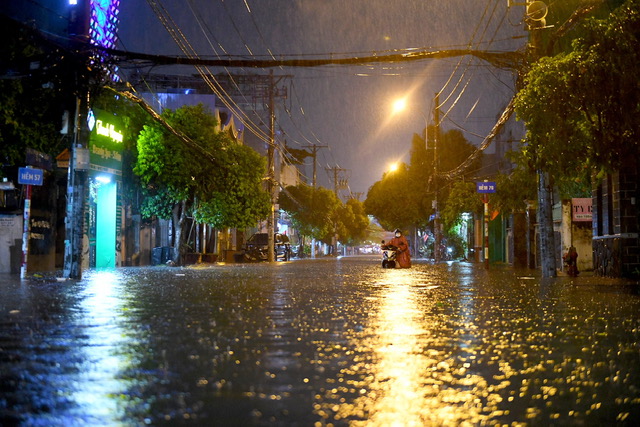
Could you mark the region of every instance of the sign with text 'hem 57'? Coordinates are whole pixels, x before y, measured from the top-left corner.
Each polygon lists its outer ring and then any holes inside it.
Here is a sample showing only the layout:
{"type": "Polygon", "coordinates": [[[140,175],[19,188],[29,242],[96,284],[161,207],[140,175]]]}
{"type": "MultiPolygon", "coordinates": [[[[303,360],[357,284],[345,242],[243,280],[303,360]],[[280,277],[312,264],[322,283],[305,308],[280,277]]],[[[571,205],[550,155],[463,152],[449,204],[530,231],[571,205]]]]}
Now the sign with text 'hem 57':
{"type": "Polygon", "coordinates": [[[23,184],[41,186],[43,183],[43,169],[30,168],[26,167],[24,168],[19,168],[18,177],[18,183],[23,184]]]}

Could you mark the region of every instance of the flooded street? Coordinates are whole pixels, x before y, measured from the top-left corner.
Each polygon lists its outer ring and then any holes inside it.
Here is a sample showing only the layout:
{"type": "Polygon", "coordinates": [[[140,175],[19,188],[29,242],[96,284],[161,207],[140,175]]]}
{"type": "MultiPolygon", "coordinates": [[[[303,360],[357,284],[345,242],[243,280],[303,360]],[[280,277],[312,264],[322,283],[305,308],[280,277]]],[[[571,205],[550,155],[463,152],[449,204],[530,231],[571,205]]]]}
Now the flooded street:
{"type": "Polygon", "coordinates": [[[482,265],[465,263],[437,264],[417,261],[411,270],[382,270],[376,258],[350,257],[339,259],[298,260],[274,264],[231,264],[200,268],[136,268],[87,273],[81,282],[23,281],[14,276],[0,276],[0,424],[36,426],[83,425],[361,425],[391,426],[517,424],[526,425],[637,425],[640,421],[640,299],[638,287],[591,277],[542,279],[508,268],[485,271],[482,265]]]}

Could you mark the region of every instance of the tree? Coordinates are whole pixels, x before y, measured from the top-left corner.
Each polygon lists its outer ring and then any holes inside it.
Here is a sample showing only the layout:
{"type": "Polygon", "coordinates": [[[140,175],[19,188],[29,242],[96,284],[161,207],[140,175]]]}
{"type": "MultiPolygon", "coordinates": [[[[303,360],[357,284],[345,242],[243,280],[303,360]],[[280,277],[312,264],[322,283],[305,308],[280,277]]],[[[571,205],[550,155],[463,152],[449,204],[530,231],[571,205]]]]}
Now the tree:
{"type": "MultiPolygon", "coordinates": [[[[623,159],[638,156],[638,139],[640,135],[638,115],[639,107],[637,77],[639,69],[639,36],[640,18],[638,14],[639,0],[629,0],[606,19],[590,19],[579,36],[571,44],[571,50],[538,60],[524,78],[524,86],[516,98],[516,112],[527,124],[526,146],[523,152],[528,163],[538,171],[538,212],[541,234],[543,274],[555,275],[555,262],[550,200],[550,188],[557,182],[570,180],[593,170],[603,173],[616,168],[623,159]]],[[[533,40],[541,52],[551,52],[550,46],[541,46],[540,38],[533,40]]]]}
{"type": "Polygon", "coordinates": [[[525,210],[527,206],[527,201],[535,201],[536,197],[536,178],[535,173],[522,167],[517,167],[509,174],[498,174],[495,179],[497,188],[500,190],[490,196],[493,207],[502,212],[520,212],[525,210]]]}
{"type": "Polygon", "coordinates": [[[363,204],[356,199],[350,199],[344,205],[333,191],[320,187],[314,188],[305,184],[300,184],[296,186],[290,186],[280,193],[279,200],[280,207],[288,213],[294,226],[301,236],[313,238],[328,244],[333,244],[333,237],[337,236],[338,240],[345,244],[356,245],[366,237],[369,220],[365,213],[363,204]]]}
{"type": "MultiPolygon", "coordinates": [[[[366,212],[376,218],[382,227],[389,229],[399,228],[406,229],[413,227],[426,227],[434,213],[432,205],[437,189],[438,193],[438,200],[441,207],[446,206],[449,193],[449,187],[444,185],[440,178],[434,179],[434,163],[435,127],[430,126],[426,130],[427,140],[425,144],[425,138],[417,135],[413,136],[410,161],[410,165],[402,164],[396,171],[385,173],[381,181],[376,182],[369,190],[364,204],[366,212]]],[[[438,172],[453,170],[476,150],[474,146],[468,143],[460,131],[450,130],[441,134],[438,146],[438,172]]],[[[463,177],[474,173],[481,161],[480,156],[474,162],[463,177]]]]}
{"type": "Polygon", "coordinates": [[[134,170],[143,183],[146,197],[141,211],[145,217],[157,216],[166,219],[171,218],[176,229],[175,236],[179,250],[177,256],[179,260],[186,250],[185,243],[186,237],[182,231],[188,216],[192,216],[195,221],[208,224],[217,228],[235,227],[240,228],[255,224],[258,220],[266,218],[270,210],[269,196],[262,188],[261,182],[265,172],[265,160],[250,148],[235,142],[226,134],[215,132],[215,120],[204,105],[185,106],[176,110],[165,109],[162,116],[169,124],[178,129],[200,148],[196,151],[186,145],[157,122],[145,126],[138,139],[138,157],[134,170]],[[203,152],[210,155],[203,156],[203,152]]]}
{"type": "Polygon", "coordinates": [[[527,136],[524,154],[533,167],[548,171],[555,179],[572,178],[584,175],[585,165],[599,169],[611,170],[617,167],[622,158],[637,155],[640,147],[640,101],[637,77],[640,72],[640,1],[629,0],[606,19],[592,19],[586,23],[582,36],[572,42],[572,51],[540,59],[525,76],[523,89],[517,95],[516,110],[519,117],[527,123],[527,136]]]}
{"type": "MultiPolygon", "coordinates": [[[[445,227],[448,229],[457,223],[460,215],[464,212],[474,211],[473,207],[478,199],[468,191],[461,192],[461,188],[470,188],[471,183],[464,181],[475,175],[481,164],[482,159],[479,155],[459,177],[463,181],[451,183],[447,186],[438,176],[434,181],[431,174],[431,187],[438,190],[438,200],[445,227]],[[450,200],[453,190],[455,190],[455,200],[450,200]],[[447,218],[444,214],[452,216],[447,218]]],[[[446,172],[455,169],[477,149],[467,141],[461,131],[453,129],[442,133],[438,145],[438,161],[437,169],[438,173],[446,172]]],[[[414,164],[420,168],[428,170],[433,168],[433,150],[428,150],[430,155],[430,164],[423,166],[413,160],[419,158],[417,152],[425,148],[425,144],[420,144],[418,140],[418,145],[413,145],[411,170],[416,168],[414,164]]],[[[434,147],[436,130],[432,125],[427,130],[427,146],[434,147]]]]}
{"type": "Polygon", "coordinates": [[[353,246],[357,245],[363,241],[366,237],[369,224],[369,219],[365,212],[363,203],[353,197],[345,203],[340,210],[341,211],[339,217],[344,228],[344,232],[339,234],[341,242],[353,246]]]}
{"type": "Polygon", "coordinates": [[[319,240],[331,241],[331,237],[335,232],[335,222],[341,203],[337,196],[331,191],[322,187],[314,188],[305,184],[298,184],[300,185],[286,187],[284,191],[280,193],[279,200],[280,208],[286,211],[289,215],[295,228],[297,229],[300,235],[319,240]]]}
{"type": "MultiPolygon", "coordinates": [[[[452,129],[442,133],[438,145],[438,172],[441,173],[455,169],[457,167],[473,153],[478,149],[467,141],[462,132],[456,129],[452,129]]],[[[482,162],[482,157],[478,155],[459,177],[463,179],[466,179],[477,174],[482,162]]],[[[435,135],[435,127],[429,134],[429,139],[432,139],[432,135],[435,135]]],[[[435,141],[428,143],[435,144],[435,141]]]]}
{"type": "Polygon", "coordinates": [[[483,203],[481,196],[477,193],[475,183],[467,181],[458,181],[453,184],[446,204],[441,213],[444,225],[446,229],[450,229],[459,224],[462,213],[467,212],[473,212],[477,213],[481,212],[483,203]]]}
{"type": "MultiPolygon", "coordinates": [[[[78,55],[63,51],[47,42],[34,31],[0,15],[0,24],[3,28],[3,34],[8,35],[0,46],[0,139],[0,166],[23,166],[25,161],[25,146],[56,157],[71,141],[60,134],[64,110],[68,110],[72,118],[74,112],[75,98],[78,93],[88,93],[87,83],[100,79],[99,66],[94,70],[89,70],[78,55]]],[[[0,175],[4,174],[0,168],[0,175]]]]}
{"type": "Polygon", "coordinates": [[[407,165],[401,162],[397,170],[390,172],[386,172],[383,176],[382,180],[378,181],[369,189],[366,199],[364,203],[365,211],[376,218],[382,227],[388,230],[392,230],[396,228],[406,229],[417,223],[421,215],[419,208],[418,194],[410,178],[407,165]]]}

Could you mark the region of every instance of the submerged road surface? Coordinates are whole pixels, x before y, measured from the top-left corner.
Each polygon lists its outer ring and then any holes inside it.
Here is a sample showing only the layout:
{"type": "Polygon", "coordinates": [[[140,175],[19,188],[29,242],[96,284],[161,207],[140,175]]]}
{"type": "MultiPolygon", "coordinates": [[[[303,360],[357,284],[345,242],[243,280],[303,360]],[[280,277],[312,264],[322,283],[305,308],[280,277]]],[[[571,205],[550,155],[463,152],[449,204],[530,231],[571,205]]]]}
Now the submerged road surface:
{"type": "Polygon", "coordinates": [[[640,298],[637,286],[589,278],[542,279],[509,269],[485,271],[482,265],[417,263],[409,270],[382,270],[376,258],[350,257],[277,263],[219,265],[207,268],[138,268],[88,272],[80,282],[21,281],[14,276],[0,276],[0,424],[34,426],[109,425],[312,425],[439,426],[511,424],[522,425],[638,425],[640,421],[640,298]]]}

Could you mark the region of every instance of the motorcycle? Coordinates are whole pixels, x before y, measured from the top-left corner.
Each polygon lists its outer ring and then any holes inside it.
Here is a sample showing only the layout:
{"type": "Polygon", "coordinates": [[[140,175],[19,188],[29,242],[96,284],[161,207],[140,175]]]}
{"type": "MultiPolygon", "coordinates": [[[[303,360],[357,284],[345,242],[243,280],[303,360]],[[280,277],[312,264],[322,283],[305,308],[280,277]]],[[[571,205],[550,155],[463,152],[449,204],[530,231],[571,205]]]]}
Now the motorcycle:
{"type": "Polygon", "coordinates": [[[381,246],[382,254],[382,268],[396,268],[396,260],[398,251],[398,247],[390,244],[386,245],[383,239],[381,246]]]}

